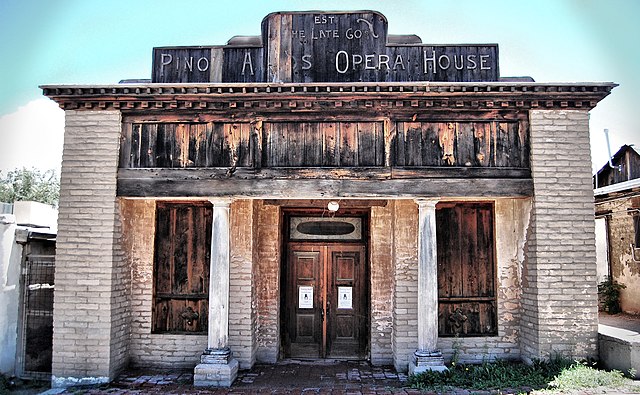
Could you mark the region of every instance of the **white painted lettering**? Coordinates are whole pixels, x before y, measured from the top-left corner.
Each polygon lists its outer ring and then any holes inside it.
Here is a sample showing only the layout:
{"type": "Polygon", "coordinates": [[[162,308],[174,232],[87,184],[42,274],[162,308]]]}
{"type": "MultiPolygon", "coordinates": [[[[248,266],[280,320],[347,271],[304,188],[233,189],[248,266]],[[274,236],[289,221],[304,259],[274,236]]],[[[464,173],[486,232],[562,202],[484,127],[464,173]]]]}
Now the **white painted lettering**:
{"type": "Polygon", "coordinates": [[[426,74],[430,72],[428,71],[432,71],[434,74],[437,73],[437,68],[435,51],[432,51],[432,55],[431,57],[427,57],[427,50],[423,50],[423,57],[424,73],[426,74]],[[432,68],[429,68],[429,62],[433,63],[432,64],[432,68]]]}
{"type": "Polygon", "coordinates": [[[458,70],[462,70],[464,67],[464,57],[463,55],[459,55],[459,63],[461,64],[458,64],[458,55],[453,55],[454,61],[454,67],[458,70]]]}
{"type": "Polygon", "coordinates": [[[347,38],[349,40],[355,39],[359,39],[361,38],[363,34],[362,30],[349,28],[345,31],[345,38],[347,38]]]}
{"type": "Polygon", "coordinates": [[[354,70],[356,69],[356,65],[358,65],[362,64],[363,59],[361,55],[357,54],[353,54],[352,57],[352,66],[354,70]]]}
{"type": "Polygon", "coordinates": [[[341,74],[342,74],[346,73],[349,67],[349,61],[348,52],[342,50],[338,52],[337,51],[335,61],[336,71],[341,74]],[[341,69],[340,66],[340,57],[343,56],[344,58],[345,67],[341,69]]]}
{"type": "Polygon", "coordinates": [[[396,57],[392,68],[394,71],[398,69],[398,67],[401,67],[404,71],[406,68],[403,61],[402,55],[398,54],[396,57]]]}
{"type": "Polygon", "coordinates": [[[197,65],[197,69],[202,72],[207,71],[209,67],[209,61],[206,57],[203,57],[199,58],[196,65],[197,65]]]}
{"type": "Polygon", "coordinates": [[[295,39],[295,37],[300,37],[298,38],[302,39],[306,38],[305,31],[306,30],[302,30],[296,31],[297,30],[292,30],[292,35],[295,39]]]}
{"type": "Polygon", "coordinates": [[[172,63],[173,58],[171,54],[162,53],[161,56],[161,73],[165,72],[164,71],[164,66],[166,66],[172,63]]]}
{"type": "Polygon", "coordinates": [[[246,51],[242,68],[241,75],[245,74],[246,67],[248,64],[250,71],[250,75],[254,76],[254,70],[253,70],[251,54],[249,51],[246,51]]]}
{"type": "Polygon", "coordinates": [[[383,69],[382,68],[383,63],[386,67],[386,69],[390,69],[389,64],[389,56],[384,54],[380,54],[379,57],[379,69],[383,69]]]}
{"type": "Polygon", "coordinates": [[[483,70],[488,70],[492,68],[490,66],[486,66],[487,60],[488,62],[489,55],[480,55],[480,69],[483,70]]]}
{"type": "Polygon", "coordinates": [[[375,55],[371,54],[369,55],[365,55],[365,69],[367,70],[371,70],[375,69],[375,67],[372,63],[372,62],[374,59],[375,55]]]}
{"type": "Polygon", "coordinates": [[[302,58],[303,63],[302,70],[308,70],[312,68],[311,55],[303,55],[302,58]]]}
{"type": "Polygon", "coordinates": [[[441,55],[438,59],[438,65],[439,65],[441,69],[445,70],[449,68],[451,64],[451,60],[450,59],[447,55],[441,55]],[[447,62],[443,62],[444,59],[447,62]]]}
{"type": "Polygon", "coordinates": [[[185,60],[185,71],[188,67],[188,71],[193,72],[193,58],[192,56],[187,59],[186,57],[185,60]]]}
{"type": "Polygon", "coordinates": [[[468,69],[472,70],[477,68],[476,57],[476,55],[467,55],[467,69],[468,69]]]}

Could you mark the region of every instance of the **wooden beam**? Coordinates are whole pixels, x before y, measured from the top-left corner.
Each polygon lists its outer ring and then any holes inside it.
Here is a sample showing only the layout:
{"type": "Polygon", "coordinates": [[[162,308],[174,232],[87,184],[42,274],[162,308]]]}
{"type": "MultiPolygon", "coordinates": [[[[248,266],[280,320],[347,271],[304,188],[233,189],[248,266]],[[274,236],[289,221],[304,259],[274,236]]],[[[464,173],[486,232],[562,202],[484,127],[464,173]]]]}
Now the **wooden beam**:
{"type": "Polygon", "coordinates": [[[176,181],[185,180],[284,180],[397,180],[456,179],[530,179],[530,169],[512,168],[447,167],[370,167],[348,168],[319,167],[307,168],[262,168],[238,167],[234,168],[222,167],[212,167],[210,168],[139,168],[138,169],[124,168],[119,169],[118,178],[124,181],[129,180],[146,179],[176,181]]]}
{"type": "Polygon", "coordinates": [[[244,197],[268,199],[289,199],[350,198],[477,197],[525,197],[533,195],[533,185],[531,179],[479,178],[458,178],[406,179],[316,178],[241,178],[236,176],[226,177],[186,177],[183,169],[170,177],[166,171],[160,171],[164,175],[154,176],[150,171],[146,177],[144,172],[119,170],[118,197],[154,197],[169,198],[192,197],[244,197]]]}

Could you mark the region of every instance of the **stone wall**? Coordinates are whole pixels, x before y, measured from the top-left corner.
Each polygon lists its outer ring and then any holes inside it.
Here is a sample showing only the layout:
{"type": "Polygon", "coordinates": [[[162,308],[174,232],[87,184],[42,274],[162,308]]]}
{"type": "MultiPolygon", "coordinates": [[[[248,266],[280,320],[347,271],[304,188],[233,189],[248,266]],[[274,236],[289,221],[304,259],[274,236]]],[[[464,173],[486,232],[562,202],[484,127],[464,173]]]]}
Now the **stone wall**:
{"type": "Polygon", "coordinates": [[[131,269],[132,284],[131,309],[132,313],[130,354],[131,364],[135,367],[150,367],[167,368],[172,367],[191,368],[200,362],[200,356],[207,346],[207,335],[152,334],[153,270],[154,261],[155,225],[156,205],[154,200],[136,200],[121,200],[124,235],[123,243],[131,269]]]}
{"type": "MultiPolygon", "coordinates": [[[[606,216],[607,226],[607,233],[609,263],[612,276],[614,280],[626,286],[626,288],[621,290],[620,300],[622,310],[627,313],[640,314],[640,263],[634,260],[631,245],[634,241],[634,229],[633,216],[629,214],[628,209],[637,209],[640,205],[640,196],[634,198],[624,197],[601,203],[596,206],[596,212],[611,212],[606,216]]],[[[640,251],[635,251],[636,259],[640,256],[640,251]]]]}
{"type": "Polygon", "coordinates": [[[66,123],[63,153],[56,259],[56,288],[54,300],[54,321],[52,385],[57,387],[83,383],[100,383],[113,379],[128,361],[129,333],[129,282],[126,275],[120,278],[128,269],[120,247],[120,212],[116,195],[116,182],[121,125],[120,111],[71,111],[65,111],[66,123]]]}
{"type": "Polygon", "coordinates": [[[592,187],[588,116],[587,111],[531,110],[530,116],[531,166],[535,193],[533,198],[530,229],[527,242],[526,262],[523,273],[522,357],[528,360],[561,354],[575,358],[597,357],[597,323],[596,258],[594,224],[594,200],[592,187]]]}

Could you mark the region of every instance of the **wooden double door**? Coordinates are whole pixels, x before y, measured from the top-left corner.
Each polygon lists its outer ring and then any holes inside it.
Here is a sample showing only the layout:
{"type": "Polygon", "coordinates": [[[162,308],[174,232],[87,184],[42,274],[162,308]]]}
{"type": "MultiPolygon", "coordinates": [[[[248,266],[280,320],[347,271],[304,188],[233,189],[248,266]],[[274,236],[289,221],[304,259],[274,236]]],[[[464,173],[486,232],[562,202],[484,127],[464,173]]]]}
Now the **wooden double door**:
{"type": "Polygon", "coordinates": [[[285,355],[292,358],[316,358],[361,359],[366,358],[368,339],[368,295],[365,244],[292,242],[287,245],[287,258],[285,271],[286,285],[284,304],[284,319],[286,327],[285,342],[285,355]]]}

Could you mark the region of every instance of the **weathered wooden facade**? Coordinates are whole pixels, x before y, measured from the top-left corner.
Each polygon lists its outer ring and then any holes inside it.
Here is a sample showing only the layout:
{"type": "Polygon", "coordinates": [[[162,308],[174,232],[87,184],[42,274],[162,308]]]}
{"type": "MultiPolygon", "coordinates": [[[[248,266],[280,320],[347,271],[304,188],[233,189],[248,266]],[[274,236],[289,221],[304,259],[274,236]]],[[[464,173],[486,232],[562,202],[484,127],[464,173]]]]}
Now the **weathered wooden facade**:
{"type": "Polygon", "coordinates": [[[589,151],[588,111],[610,93],[615,83],[536,83],[529,79],[500,79],[497,45],[428,46],[415,36],[388,36],[386,18],[377,12],[275,13],[264,18],[261,37],[235,37],[225,46],[155,48],[151,82],[97,86],[43,86],[44,94],[58,102],[67,114],[60,211],[54,327],[54,385],[111,380],[123,366],[195,366],[195,385],[230,385],[238,369],[286,358],[358,358],[412,372],[441,368],[454,351],[465,361],[544,358],[559,352],[575,357],[595,355],[597,336],[594,229],[589,151]],[[87,320],[76,318],[94,307],[98,311],[87,320]]]}

